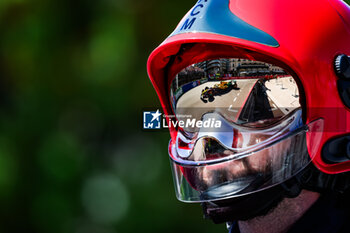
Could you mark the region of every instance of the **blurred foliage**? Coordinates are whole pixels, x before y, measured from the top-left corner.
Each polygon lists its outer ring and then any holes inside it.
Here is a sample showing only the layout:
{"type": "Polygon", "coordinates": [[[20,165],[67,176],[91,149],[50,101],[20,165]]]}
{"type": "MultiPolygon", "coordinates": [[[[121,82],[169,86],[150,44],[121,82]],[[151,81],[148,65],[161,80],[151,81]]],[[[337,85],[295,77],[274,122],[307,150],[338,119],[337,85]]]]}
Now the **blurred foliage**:
{"type": "Polygon", "coordinates": [[[169,136],[166,132],[142,132],[142,109],[146,107],[158,107],[159,103],[146,72],[147,56],[171,31],[194,2],[181,0],[181,2],[155,0],[145,1],[108,0],[92,1],[74,0],[48,1],[0,0],[0,111],[0,205],[0,232],[66,233],[163,232],[212,232],[226,228],[202,219],[201,206],[179,203],[175,197],[167,152],[169,136]]]}
{"type": "Polygon", "coordinates": [[[149,53],[166,38],[195,1],[129,0],[102,0],[98,1],[68,0],[55,1],[35,0],[0,0],[0,7],[0,176],[0,232],[54,233],[69,232],[81,233],[182,232],[224,232],[226,227],[203,220],[200,206],[180,203],[175,198],[167,153],[168,132],[142,132],[142,108],[159,106],[156,95],[147,77],[146,63],[149,53]]]}

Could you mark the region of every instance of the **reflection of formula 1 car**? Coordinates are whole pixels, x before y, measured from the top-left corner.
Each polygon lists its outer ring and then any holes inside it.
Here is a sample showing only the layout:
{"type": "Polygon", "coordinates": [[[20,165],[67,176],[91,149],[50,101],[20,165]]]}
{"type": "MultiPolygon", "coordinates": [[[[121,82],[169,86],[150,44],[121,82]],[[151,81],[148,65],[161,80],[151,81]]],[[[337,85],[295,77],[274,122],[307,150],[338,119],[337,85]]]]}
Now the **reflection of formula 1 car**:
{"type": "Polygon", "coordinates": [[[237,88],[237,83],[235,80],[234,82],[230,81],[222,81],[218,84],[215,84],[213,88],[224,90],[228,88],[230,89],[231,88],[237,88]]]}
{"type": "Polygon", "coordinates": [[[202,90],[200,99],[205,103],[209,102],[208,101],[208,99],[211,103],[214,99],[214,95],[213,90],[212,88],[204,87],[206,88],[202,90]]]}
{"type": "Polygon", "coordinates": [[[222,81],[218,84],[215,84],[214,86],[210,88],[206,87],[206,88],[202,90],[201,97],[200,97],[203,102],[207,103],[208,101],[211,102],[214,100],[214,96],[225,94],[232,90],[233,89],[237,89],[238,87],[237,82],[235,81],[222,81]]]}

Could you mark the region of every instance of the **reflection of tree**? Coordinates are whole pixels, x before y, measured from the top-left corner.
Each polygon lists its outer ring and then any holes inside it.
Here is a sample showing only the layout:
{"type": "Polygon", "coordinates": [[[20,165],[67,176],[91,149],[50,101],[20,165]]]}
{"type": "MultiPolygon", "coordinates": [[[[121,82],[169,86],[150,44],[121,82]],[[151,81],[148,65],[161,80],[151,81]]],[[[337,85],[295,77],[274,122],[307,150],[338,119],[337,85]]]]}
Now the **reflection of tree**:
{"type": "Polygon", "coordinates": [[[205,77],[205,72],[200,68],[192,66],[189,66],[181,71],[178,75],[177,77],[178,81],[178,85],[181,86],[187,83],[189,83],[193,81],[201,79],[205,77]]]}

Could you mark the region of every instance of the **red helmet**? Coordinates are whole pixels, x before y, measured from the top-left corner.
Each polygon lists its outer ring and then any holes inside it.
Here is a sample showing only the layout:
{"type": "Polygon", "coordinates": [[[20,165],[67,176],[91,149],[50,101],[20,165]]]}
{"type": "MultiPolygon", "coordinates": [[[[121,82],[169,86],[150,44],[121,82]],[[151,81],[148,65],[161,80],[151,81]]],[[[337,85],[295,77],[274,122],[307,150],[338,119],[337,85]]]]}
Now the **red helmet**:
{"type": "MultiPolygon", "coordinates": [[[[189,139],[183,127],[175,124],[170,125],[171,141],[169,147],[170,156],[174,162],[174,176],[178,177],[178,192],[202,192],[204,188],[198,186],[199,181],[194,173],[203,175],[203,169],[214,166],[221,171],[223,166],[235,166],[233,162],[243,157],[262,156],[264,148],[269,147],[268,153],[272,153],[274,146],[278,147],[277,142],[288,140],[298,132],[291,124],[297,125],[300,116],[305,130],[305,143],[301,146],[305,147],[314,165],[323,173],[334,174],[350,171],[350,57],[350,8],[340,0],[281,1],[273,0],[256,1],[252,0],[199,0],[180,22],[172,34],[157,48],[151,54],[148,61],[148,73],[161,102],[165,116],[179,115],[177,105],[180,101],[174,92],[180,90],[182,95],[188,91],[188,83],[180,88],[173,88],[174,82],[180,80],[181,72],[192,69],[204,74],[198,79],[191,78],[191,89],[202,84],[204,89],[197,95],[204,102],[214,98],[218,101],[227,88],[233,83],[239,87],[243,85],[243,77],[247,77],[242,64],[236,65],[236,69],[224,74],[201,70],[201,64],[207,64],[229,58],[232,63],[244,60],[264,62],[252,64],[258,67],[268,64],[269,73],[264,74],[264,68],[255,70],[254,75],[248,75],[254,82],[254,88],[262,79],[268,84],[260,86],[271,91],[274,87],[269,85],[269,79],[276,79],[276,73],[271,73],[271,67],[276,67],[284,74],[278,77],[294,79],[297,90],[301,113],[283,114],[283,121],[273,122],[272,131],[264,132],[264,137],[281,129],[288,130],[288,137],[276,138],[254,150],[248,150],[238,158],[231,154],[218,162],[207,161],[217,159],[196,160],[182,163],[182,149],[190,148],[188,153],[193,153],[194,147],[209,143],[207,138],[212,139],[227,149],[235,151],[234,143],[246,134],[253,135],[257,138],[261,131],[245,131],[247,126],[234,123],[235,127],[227,126],[229,130],[221,133],[221,137],[217,136],[220,132],[204,134],[197,130],[195,140],[189,139]],[[179,176],[183,177],[189,184],[184,191],[179,176]],[[222,82],[209,88],[208,83],[214,79],[222,82]],[[285,124],[289,124],[288,129],[284,128],[285,124]]],[[[185,199],[178,194],[179,199],[186,201],[200,201],[203,197],[185,199]]],[[[208,119],[226,118],[224,113],[218,116],[206,115],[208,119]]],[[[262,185],[257,191],[283,181],[281,180],[266,186],[262,185]]],[[[227,196],[220,196],[216,199],[232,197],[232,193],[227,196]]],[[[245,104],[251,97],[248,93],[245,104]]],[[[288,154],[299,153],[298,149],[288,154]]],[[[219,184],[225,183],[228,188],[226,179],[219,184]]],[[[301,169],[299,167],[291,176],[301,169]]],[[[228,103],[225,107],[231,107],[228,103]]],[[[205,116],[201,115],[203,121],[205,116]]]]}

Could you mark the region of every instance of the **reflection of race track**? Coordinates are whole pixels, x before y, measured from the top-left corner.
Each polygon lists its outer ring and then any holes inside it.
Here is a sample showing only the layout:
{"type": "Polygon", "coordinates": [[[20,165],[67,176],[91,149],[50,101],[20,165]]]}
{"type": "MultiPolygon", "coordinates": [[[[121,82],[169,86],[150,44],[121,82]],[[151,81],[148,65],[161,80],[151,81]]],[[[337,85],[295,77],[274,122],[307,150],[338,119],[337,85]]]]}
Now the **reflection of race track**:
{"type": "Polygon", "coordinates": [[[208,82],[200,85],[183,94],[179,99],[177,103],[177,114],[186,115],[190,115],[198,120],[206,113],[215,111],[221,113],[225,118],[237,123],[254,122],[259,120],[277,118],[281,117],[289,113],[294,109],[300,107],[297,88],[291,77],[284,77],[278,79],[266,81],[263,80],[259,81],[256,79],[247,79],[237,80],[237,88],[226,88],[209,101],[203,101],[203,94],[202,90],[206,87],[212,88],[216,85],[220,84],[220,81],[208,82]]]}
{"type": "Polygon", "coordinates": [[[278,108],[281,112],[283,114],[287,114],[293,110],[294,109],[299,107],[300,106],[299,99],[299,92],[294,80],[289,76],[290,77],[285,77],[265,82],[265,86],[267,87],[269,91],[267,91],[270,102],[272,102],[271,106],[274,109],[278,108]]]}
{"type": "Polygon", "coordinates": [[[220,113],[224,115],[228,119],[236,121],[238,114],[239,116],[240,111],[243,106],[256,82],[252,82],[251,80],[238,80],[237,83],[239,89],[231,89],[229,92],[222,95],[215,96],[215,99],[211,102],[204,103],[200,98],[202,90],[207,86],[210,87],[214,86],[216,84],[220,84],[220,82],[208,82],[200,85],[194,88],[182,95],[178,101],[177,106],[177,114],[192,115],[193,118],[200,119],[204,113],[211,109],[218,109],[220,113]]]}

